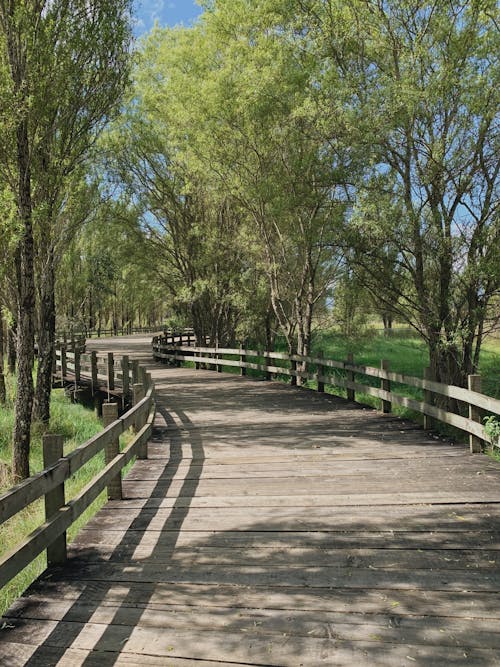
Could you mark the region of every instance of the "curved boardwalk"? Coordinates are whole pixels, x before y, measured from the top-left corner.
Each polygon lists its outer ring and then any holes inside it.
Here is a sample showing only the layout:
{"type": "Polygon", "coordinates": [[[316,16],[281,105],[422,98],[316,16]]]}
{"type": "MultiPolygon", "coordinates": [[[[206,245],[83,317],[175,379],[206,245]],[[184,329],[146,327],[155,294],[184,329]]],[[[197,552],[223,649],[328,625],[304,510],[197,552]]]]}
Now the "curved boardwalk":
{"type": "MultiPolygon", "coordinates": [[[[414,425],[338,399],[282,385],[211,372],[169,368],[150,362],[158,398],[158,415],[149,460],[136,463],[124,484],[125,501],[108,503],[80,535],[67,566],[47,572],[11,610],[0,635],[0,665],[132,666],[333,665],[356,667],[500,665],[500,465],[482,455],[470,456],[465,447],[436,441],[414,425]]],[[[110,349],[149,359],[147,339],[133,338],[92,342],[100,350],[110,349]]]]}

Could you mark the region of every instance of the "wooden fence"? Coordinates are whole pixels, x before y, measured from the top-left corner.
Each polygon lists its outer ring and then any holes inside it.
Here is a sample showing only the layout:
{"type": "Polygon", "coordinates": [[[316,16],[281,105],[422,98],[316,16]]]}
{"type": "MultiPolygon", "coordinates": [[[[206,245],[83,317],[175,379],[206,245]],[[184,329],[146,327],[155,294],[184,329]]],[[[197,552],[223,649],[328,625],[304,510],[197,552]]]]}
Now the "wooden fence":
{"type": "Polygon", "coordinates": [[[104,430],[64,457],[62,436],[44,435],[44,470],[10,489],[0,497],[0,524],[21,511],[43,496],[45,500],[45,522],[18,545],[0,559],[0,589],[46,549],[48,565],[61,564],[66,560],[66,531],[107,486],[109,499],[121,499],[121,469],[134,457],[147,459],[147,443],[150,438],[155,411],[154,396],[154,387],[149,373],[135,363],[130,364],[125,356],[115,365],[112,355],[101,356],[95,353],[86,354],[77,348],[69,352],[64,349],[58,350],[55,372],[57,377],[86,383],[97,388],[101,382],[106,388],[115,387],[119,388],[123,397],[130,397],[134,406],[118,418],[118,404],[110,402],[103,405],[104,430]],[[64,483],[102,450],[105,454],[105,466],[71,501],[65,502],[64,483]],[[134,429],[134,437],[122,452],[119,448],[119,436],[130,428],[134,429]]]}
{"type": "Polygon", "coordinates": [[[297,379],[316,382],[318,391],[323,392],[326,384],[346,390],[348,399],[354,401],[356,392],[376,397],[382,401],[382,411],[389,414],[394,403],[424,415],[424,428],[432,429],[432,419],[459,429],[469,434],[471,452],[481,452],[485,442],[497,445],[486,432],[482,420],[484,415],[500,415],[500,401],[481,393],[481,378],[477,374],[468,377],[469,389],[435,382],[427,377],[423,379],[390,371],[386,361],[381,361],[381,368],[355,365],[352,355],[344,361],[309,356],[291,355],[286,353],[235,348],[197,347],[173,342],[172,336],[158,336],[153,339],[153,354],[155,358],[178,362],[194,362],[196,368],[203,364],[219,372],[225,368],[238,367],[242,376],[249,369],[262,373],[269,380],[272,375],[290,377],[293,385],[297,385],[297,379]],[[446,410],[436,405],[436,396],[451,398],[466,406],[467,416],[446,410]],[[416,388],[423,391],[423,401],[400,394],[401,386],[416,388]],[[379,381],[379,387],[359,382],[360,378],[370,381],[379,381]]]}

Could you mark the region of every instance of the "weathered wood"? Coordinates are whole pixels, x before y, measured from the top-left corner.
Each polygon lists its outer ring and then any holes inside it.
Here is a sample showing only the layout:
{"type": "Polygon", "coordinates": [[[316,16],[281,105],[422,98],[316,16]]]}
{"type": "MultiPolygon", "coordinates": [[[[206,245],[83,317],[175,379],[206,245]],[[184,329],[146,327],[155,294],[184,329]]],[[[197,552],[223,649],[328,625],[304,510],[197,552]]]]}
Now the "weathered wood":
{"type": "MultiPolygon", "coordinates": [[[[433,394],[429,389],[424,389],[424,402],[428,405],[433,405],[434,401],[433,394]]],[[[424,414],[424,420],[423,425],[425,430],[433,430],[433,420],[431,416],[424,414]]],[[[433,380],[433,373],[431,367],[425,367],[424,370],[424,380],[431,381],[433,380]]]]}
{"type": "MultiPolygon", "coordinates": [[[[483,448],[483,441],[477,435],[471,434],[469,435],[470,453],[481,453],[483,448]]],[[[481,375],[468,375],[468,390],[479,393],[481,392],[481,375]]],[[[481,423],[481,412],[477,407],[469,403],[469,421],[481,423]]]]}
{"type": "Polygon", "coordinates": [[[121,361],[122,377],[123,399],[122,398],[123,404],[123,408],[126,402],[129,392],[129,355],[123,355],[121,361]]]}
{"type": "Polygon", "coordinates": [[[66,356],[67,354],[65,345],[61,345],[60,351],[61,355],[61,379],[62,383],[65,379],[67,374],[67,358],[66,356]]]}
{"type": "MultiPolygon", "coordinates": [[[[390,394],[391,390],[390,380],[386,379],[381,379],[381,389],[389,394],[390,394]]],[[[385,414],[389,414],[391,411],[391,400],[382,400],[382,412],[385,414]]],[[[389,362],[386,360],[381,360],[381,369],[388,372],[389,366],[389,362]]]]}
{"type": "MultiPolygon", "coordinates": [[[[56,463],[63,455],[63,436],[54,434],[47,434],[42,437],[43,453],[43,459],[44,469],[56,463]]],[[[64,482],[61,483],[45,494],[45,516],[47,523],[54,517],[65,504],[65,493],[64,482]]],[[[66,543],[66,533],[62,532],[47,548],[47,562],[48,566],[63,564],[66,560],[67,556],[66,543]]]]}
{"type": "MultiPolygon", "coordinates": [[[[108,352],[107,355],[106,371],[107,373],[107,382],[108,392],[115,388],[114,371],[114,357],[112,352],[108,352]]],[[[109,394],[108,399],[109,401],[109,394]]]]}
{"type": "MultiPolygon", "coordinates": [[[[281,384],[158,365],[153,370],[159,404],[149,461],[138,461],[124,482],[126,500],[109,502],[81,533],[71,550],[70,563],[38,581],[6,616],[7,628],[0,633],[1,655],[33,655],[32,664],[79,664],[173,664],[225,664],[386,666],[468,664],[493,667],[500,647],[498,594],[500,585],[497,562],[500,551],[500,465],[493,460],[468,456],[464,447],[438,441],[410,423],[333,397],[281,384]]],[[[135,452],[133,447],[114,459],[101,476],[69,505],[72,518],[82,510],[135,452]]],[[[154,417],[149,412],[149,421],[137,437],[148,437],[154,417]]],[[[394,393],[372,387],[383,400],[392,400],[394,393]]],[[[147,396],[133,408],[150,412],[147,396]]],[[[139,415],[133,413],[119,422],[123,428],[139,415]]],[[[221,366],[233,364],[228,358],[217,361],[221,366]]],[[[120,343],[117,352],[133,352],[120,343]]],[[[234,364],[243,363],[237,349],[234,364]]]]}
{"type": "MultiPolygon", "coordinates": [[[[347,390],[347,400],[354,402],[355,400],[355,392],[351,385],[347,390]]],[[[347,383],[354,383],[354,374],[353,370],[347,370],[347,383]]],[[[353,366],[354,362],[354,358],[353,353],[347,353],[347,359],[348,365],[353,366]]]]}
{"type": "MultiPolygon", "coordinates": [[[[119,472],[115,478],[111,479],[108,485],[108,499],[113,500],[120,500],[122,497],[122,486],[121,473],[119,472]]],[[[118,418],[118,407],[116,403],[103,403],[103,423],[105,427],[114,423],[118,418]]],[[[111,463],[120,452],[118,438],[113,438],[105,445],[105,458],[106,464],[111,463]]]]}
{"type": "Polygon", "coordinates": [[[63,460],[53,465],[48,466],[46,470],[31,477],[5,492],[0,498],[0,524],[16,514],[30,504],[45,494],[51,491],[69,476],[69,464],[67,460],[63,460]]]}

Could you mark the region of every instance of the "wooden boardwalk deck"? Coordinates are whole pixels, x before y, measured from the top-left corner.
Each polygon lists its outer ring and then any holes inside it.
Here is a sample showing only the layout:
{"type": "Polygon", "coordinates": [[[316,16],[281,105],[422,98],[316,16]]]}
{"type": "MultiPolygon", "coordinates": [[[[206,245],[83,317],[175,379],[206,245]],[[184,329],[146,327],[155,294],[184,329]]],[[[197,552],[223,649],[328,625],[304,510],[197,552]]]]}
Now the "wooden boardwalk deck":
{"type": "MultiPolygon", "coordinates": [[[[125,501],[109,503],[79,536],[67,566],[47,572],[11,609],[0,633],[0,665],[136,666],[328,665],[356,667],[500,665],[500,465],[482,455],[470,456],[465,447],[438,442],[415,426],[338,399],[282,385],[211,372],[169,368],[149,362],[157,388],[158,412],[149,461],[138,461],[124,483],[125,501]]],[[[110,349],[148,358],[148,350],[141,338],[106,341],[110,349]]]]}

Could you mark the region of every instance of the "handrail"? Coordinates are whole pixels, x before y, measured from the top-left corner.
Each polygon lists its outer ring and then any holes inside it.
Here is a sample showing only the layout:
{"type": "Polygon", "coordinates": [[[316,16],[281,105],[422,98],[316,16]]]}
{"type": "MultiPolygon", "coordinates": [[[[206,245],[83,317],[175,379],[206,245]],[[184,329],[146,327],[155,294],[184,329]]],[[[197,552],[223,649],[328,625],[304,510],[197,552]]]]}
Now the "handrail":
{"type": "MultiPolygon", "coordinates": [[[[280,352],[234,348],[203,347],[173,343],[160,336],[153,338],[153,354],[155,358],[180,362],[188,361],[194,362],[197,369],[202,363],[218,369],[225,367],[237,367],[244,375],[248,368],[263,373],[290,376],[294,385],[297,378],[318,382],[318,391],[324,391],[324,384],[329,384],[348,390],[353,401],[356,392],[372,395],[382,400],[384,412],[390,412],[392,403],[403,406],[466,432],[470,435],[471,451],[479,451],[482,447],[482,441],[495,445],[481,421],[481,411],[500,416],[500,400],[483,394],[479,390],[479,376],[469,376],[473,390],[389,371],[385,362],[378,368],[356,364],[351,360],[342,361],[313,356],[292,355],[280,352]],[[455,399],[468,406],[468,417],[441,408],[433,404],[433,395],[455,399]],[[418,388],[424,391],[424,401],[397,394],[392,383],[418,388]],[[380,380],[381,388],[355,382],[355,374],[380,380]],[[346,372],[346,378],[328,374],[328,369],[338,369],[346,372]],[[288,367],[271,364],[273,360],[288,362],[288,367]],[[303,364],[304,370],[297,369],[297,364],[303,364]],[[259,361],[248,361],[255,357],[259,361]]],[[[426,420],[426,428],[430,427],[430,421],[426,420]]]]}
{"type": "MultiPolygon", "coordinates": [[[[150,438],[155,413],[154,388],[150,374],[135,363],[128,367],[128,357],[127,365],[122,364],[121,387],[132,395],[133,405],[123,416],[115,418],[99,433],[64,457],[62,453],[62,438],[58,459],[33,476],[10,489],[0,497],[0,525],[42,496],[46,498],[46,522],[0,559],[0,588],[6,584],[46,548],[49,564],[63,563],[66,558],[65,533],[68,528],[88,507],[107,485],[109,497],[111,484],[121,483],[121,470],[134,456],[147,459],[147,442],[150,438]],[[105,449],[107,462],[102,471],[74,498],[48,510],[47,499],[60,490],[64,500],[64,483],[92,458],[105,449]],[[121,453],[118,449],[118,437],[133,425],[135,436],[121,453]],[[64,545],[63,551],[52,548],[60,543],[62,538],[64,545]],[[122,383],[125,376],[131,382],[122,383]]],[[[96,363],[80,366],[80,381],[93,383],[96,363]]],[[[57,376],[63,371],[64,347],[59,352],[55,370],[57,376]]],[[[117,413],[117,403],[108,406],[113,408],[111,414],[117,413]]],[[[91,353],[91,361],[99,358],[96,353],[91,353]]],[[[118,370],[111,364],[116,377],[118,370]]],[[[82,357],[76,352],[75,360],[82,357]]],[[[44,436],[49,439],[55,436],[44,436]]]]}

